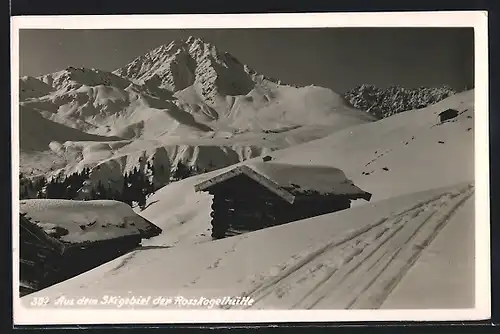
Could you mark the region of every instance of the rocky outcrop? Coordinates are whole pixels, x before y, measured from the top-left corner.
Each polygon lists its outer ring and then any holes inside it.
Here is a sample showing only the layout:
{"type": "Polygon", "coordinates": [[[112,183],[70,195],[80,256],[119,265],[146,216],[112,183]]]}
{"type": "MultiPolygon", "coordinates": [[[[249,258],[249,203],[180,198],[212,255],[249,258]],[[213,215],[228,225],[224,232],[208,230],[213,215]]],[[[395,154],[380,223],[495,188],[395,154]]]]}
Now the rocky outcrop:
{"type": "Polygon", "coordinates": [[[423,108],[427,106],[438,102],[448,97],[458,93],[449,86],[435,87],[406,88],[399,86],[393,86],[383,89],[377,87],[373,85],[360,85],[344,94],[344,99],[354,107],[368,112],[380,119],[405,111],[423,108]]]}

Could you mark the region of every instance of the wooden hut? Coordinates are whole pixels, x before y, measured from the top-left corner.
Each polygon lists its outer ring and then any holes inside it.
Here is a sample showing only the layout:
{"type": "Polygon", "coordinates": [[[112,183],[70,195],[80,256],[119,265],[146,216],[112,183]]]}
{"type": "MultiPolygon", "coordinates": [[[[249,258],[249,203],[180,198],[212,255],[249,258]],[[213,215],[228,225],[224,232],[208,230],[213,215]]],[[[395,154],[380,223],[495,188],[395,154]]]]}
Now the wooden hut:
{"type": "Polygon", "coordinates": [[[250,165],[241,165],[195,185],[195,191],[206,191],[213,195],[212,210],[212,237],[216,239],[277,225],[349,208],[352,200],[358,199],[371,200],[371,194],[360,189],[347,179],[344,173],[338,169],[330,167],[293,165],[268,162],[257,162],[250,165]]]}
{"type": "Polygon", "coordinates": [[[439,118],[439,121],[442,123],[446,121],[454,118],[458,116],[459,112],[457,110],[453,109],[448,109],[443,111],[438,114],[439,118]]]}
{"type": "Polygon", "coordinates": [[[162,230],[140,216],[134,213],[128,205],[115,201],[75,201],[63,200],[35,199],[20,201],[19,231],[20,245],[19,259],[20,263],[20,292],[21,296],[44,288],[82,273],[130,251],[139,246],[143,238],[149,238],[160,234],[162,230]]]}

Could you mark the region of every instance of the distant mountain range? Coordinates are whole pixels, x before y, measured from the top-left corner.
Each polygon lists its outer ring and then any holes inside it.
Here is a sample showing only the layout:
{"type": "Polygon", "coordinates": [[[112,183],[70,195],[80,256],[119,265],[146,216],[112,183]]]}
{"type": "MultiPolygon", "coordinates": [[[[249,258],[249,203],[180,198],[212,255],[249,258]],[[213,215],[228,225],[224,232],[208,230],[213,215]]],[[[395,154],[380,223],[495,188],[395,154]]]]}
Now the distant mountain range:
{"type": "MultiPolygon", "coordinates": [[[[219,51],[216,46],[194,37],[160,46],[112,72],[95,69],[69,67],[60,71],[36,77],[23,77],[19,79],[21,171],[26,175],[68,175],[90,167],[93,180],[120,185],[124,173],[151,163],[165,171],[170,171],[181,161],[202,170],[213,170],[273,151],[323,137],[350,126],[371,122],[395,112],[384,109],[387,104],[398,111],[406,108],[407,102],[400,107],[399,97],[406,94],[404,89],[392,95],[383,93],[371,86],[362,86],[342,96],[329,89],[312,85],[304,87],[292,86],[258,73],[228,53],[219,51]]],[[[431,103],[452,92],[446,90],[423,94],[431,96],[424,101],[431,103]]],[[[169,179],[167,174],[160,183],[169,179]]],[[[421,93],[414,95],[420,100],[421,93]]]]}

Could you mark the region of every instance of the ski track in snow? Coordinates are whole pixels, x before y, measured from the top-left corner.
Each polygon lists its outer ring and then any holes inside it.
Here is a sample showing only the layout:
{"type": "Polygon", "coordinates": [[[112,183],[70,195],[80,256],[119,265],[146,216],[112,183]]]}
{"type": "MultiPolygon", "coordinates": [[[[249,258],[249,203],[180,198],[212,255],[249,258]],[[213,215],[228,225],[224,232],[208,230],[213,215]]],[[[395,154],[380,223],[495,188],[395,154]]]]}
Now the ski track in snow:
{"type": "Polygon", "coordinates": [[[321,246],[293,256],[289,262],[274,267],[259,276],[242,295],[254,298],[255,304],[241,308],[279,308],[312,309],[378,309],[397,284],[454,213],[474,192],[472,185],[454,191],[443,193],[426,201],[419,203],[408,209],[341,236],[321,246]]]}
{"type": "Polygon", "coordinates": [[[112,273],[117,273],[119,270],[125,266],[135,257],[137,253],[137,249],[136,249],[134,250],[133,250],[129,253],[126,256],[117,266],[112,269],[112,273]]]}

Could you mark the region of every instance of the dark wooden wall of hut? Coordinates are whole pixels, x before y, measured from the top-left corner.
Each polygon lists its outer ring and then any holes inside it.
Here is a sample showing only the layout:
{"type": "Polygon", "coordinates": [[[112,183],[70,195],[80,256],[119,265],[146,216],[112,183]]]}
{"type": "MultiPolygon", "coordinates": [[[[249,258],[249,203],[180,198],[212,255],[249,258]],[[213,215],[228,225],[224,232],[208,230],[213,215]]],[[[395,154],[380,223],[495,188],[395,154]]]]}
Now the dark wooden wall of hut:
{"type": "Polygon", "coordinates": [[[319,215],[350,208],[350,199],[345,196],[331,195],[322,195],[313,193],[297,195],[293,204],[288,203],[281,197],[244,175],[239,175],[229,180],[212,186],[209,191],[213,196],[211,218],[212,216],[212,237],[216,239],[286,223],[319,215]]]}
{"type": "Polygon", "coordinates": [[[54,270],[53,265],[59,261],[60,255],[57,250],[52,248],[27,230],[21,226],[20,229],[20,250],[19,254],[20,262],[19,270],[21,287],[21,295],[38,290],[44,287],[47,280],[50,280],[50,275],[54,270]]]}
{"type": "Polygon", "coordinates": [[[20,279],[23,283],[20,289],[21,296],[47,287],[75,276],[116,258],[136,248],[141,243],[141,236],[128,236],[115,239],[91,243],[84,245],[72,245],[66,248],[63,254],[50,247],[23,228],[20,228],[20,279]]]}
{"type": "Polygon", "coordinates": [[[115,239],[107,240],[85,244],[87,245],[74,245],[67,249],[63,255],[59,264],[61,269],[53,276],[53,280],[60,282],[87,271],[116,258],[131,251],[139,246],[142,239],[140,236],[126,236],[115,239]]]}

